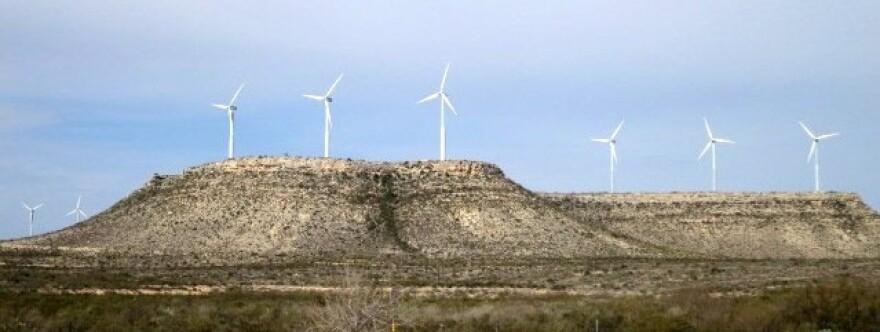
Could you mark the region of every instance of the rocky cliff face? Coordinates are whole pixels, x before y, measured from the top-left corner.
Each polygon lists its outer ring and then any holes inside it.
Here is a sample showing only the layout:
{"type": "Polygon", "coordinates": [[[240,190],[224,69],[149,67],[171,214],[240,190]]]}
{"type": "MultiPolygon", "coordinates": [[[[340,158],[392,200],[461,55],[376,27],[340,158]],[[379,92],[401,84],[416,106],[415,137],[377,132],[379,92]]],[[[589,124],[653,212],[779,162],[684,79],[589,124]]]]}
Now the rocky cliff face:
{"type": "Polygon", "coordinates": [[[380,163],[327,159],[281,158],[249,158],[224,161],[188,169],[179,176],[157,177],[106,211],[72,227],[44,236],[9,242],[3,245],[48,246],[83,248],[116,253],[208,257],[319,257],[323,259],[414,256],[451,259],[490,258],[668,257],[809,258],[880,257],[880,223],[874,212],[853,195],[739,194],[537,195],[508,180],[496,166],[477,162],[424,162],[380,163]]]}

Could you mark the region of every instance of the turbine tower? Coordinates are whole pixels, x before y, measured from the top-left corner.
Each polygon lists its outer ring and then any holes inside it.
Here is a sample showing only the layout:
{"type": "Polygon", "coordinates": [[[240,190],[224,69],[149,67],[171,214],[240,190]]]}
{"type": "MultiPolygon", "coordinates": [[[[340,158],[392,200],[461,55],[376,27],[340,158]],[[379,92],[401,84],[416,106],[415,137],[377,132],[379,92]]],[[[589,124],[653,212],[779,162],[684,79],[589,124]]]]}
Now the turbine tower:
{"type": "Polygon", "coordinates": [[[237,109],[235,103],[240,93],[244,86],[242,83],[228,104],[223,104],[215,103],[211,105],[214,107],[228,112],[229,127],[228,155],[227,158],[231,160],[234,156],[234,114],[237,109]]]}
{"type": "Polygon", "coordinates": [[[80,218],[81,216],[86,218],[88,217],[81,209],[81,200],[82,196],[80,195],[77,201],[77,203],[75,209],[71,211],[67,214],[67,216],[74,215],[76,215],[76,223],[80,222],[80,218]]]}
{"type": "Polygon", "coordinates": [[[332,127],[331,104],[333,100],[331,95],[339,82],[343,76],[341,73],[339,76],[323,96],[304,94],[303,97],[323,102],[325,114],[324,128],[324,157],[329,158],[330,130],[332,127]]]}
{"type": "Polygon", "coordinates": [[[446,140],[445,117],[445,106],[447,106],[456,116],[457,114],[445,90],[445,85],[449,68],[449,63],[447,63],[444,71],[439,90],[417,102],[419,104],[438,98],[440,98],[440,161],[446,161],[446,140]]]}
{"type": "Polygon", "coordinates": [[[624,122],[625,121],[621,121],[620,123],[612,133],[610,137],[605,139],[592,139],[592,141],[600,143],[608,144],[610,149],[610,192],[614,194],[614,175],[615,165],[618,161],[616,150],[616,145],[617,143],[616,138],[624,122]]]}
{"type": "Polygon", "coordinates": [[[43,204],[41,203],[33,207],[31,207],[25,203],[23,201],[22,203],[23,207],[29,211],[29,235],[33,237],[33,233],[34,217],[35,211],[43,206],[43,204]]]}
{"type": "Polygon", "coordinates": [[[716,185],[717,181],[716,150],[716,143],[734,144],[735,142],[727,139],[715,137],[713,134],[707,119],[704,117],[704,122],[707,133],[709,140],[699,156],[697,160],[701,160],[711,147],[712,153],[712,191],[715,192],[718,190],[716,185]]]}
{"type": "Polygon", "coordinates": [[[806,162],[814,161],[815,181],[815,192],[820,192],[819,155],[819,143],[823,140],[833,137],[838,136],[839,133],[826,134],[817,136],[815,136],[812,132],[803,122],[799,122],[800,125],[812,141],[809,154],[806,162]]]}

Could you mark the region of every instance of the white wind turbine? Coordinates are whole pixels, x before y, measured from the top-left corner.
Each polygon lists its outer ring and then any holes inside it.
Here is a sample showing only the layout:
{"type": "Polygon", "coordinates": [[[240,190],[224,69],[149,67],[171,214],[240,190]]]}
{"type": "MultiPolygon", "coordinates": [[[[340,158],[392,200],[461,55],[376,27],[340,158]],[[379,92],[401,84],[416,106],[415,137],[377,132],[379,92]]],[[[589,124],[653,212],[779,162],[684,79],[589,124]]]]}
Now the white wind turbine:
{"type": "Polygon", "coordinates": [[[819,157],[819,143],[823,140],[833,137],[838,136],[839,133],[826,134],[817,136],[815,136],[809,128],[803,123],[799,122],[800,125],[812,141],[809,154],[807,160],[808,164],[812,160],[814,161],[815,173],[815,192],[820,192],[819,157]]]}
{"type": "Polygon", "coordinates": [[[43,204],[41,203],[33,207],[31,207],[25,203],[23,201],[22,203],[23,207],[29,211],[29,235],[33,237],[33,233],[34,217],[35,211],[43,206],[43,204]]]}
{"type": "Polygon", "coordinates": [[[716,144],[719,143],[734,144],[735,142],[727,139],[715,137],[712,132],[707,119],[704,117],[704,122],[707,133],[709,140],[705,147],[702,151],[697,160],[701,160],[711,147],[712,153],[712,190],[713,192],[717,191],[716,180],[717,182],[716,169],[717,171],[716,162],[716,144]]]}
{"type": "Polygon", "coordinates": [[[234,114],[237,109],[235,103],[240,93],[244,86],[242,83],[228,104],[223,104],[215,103],[211,105],[214,107],[223,110],[227,111],[228,115],[229,123],[229,130],[228,153],[228,158],[231,159],[234,157],[234,114]]]}
{"type": "Polygon", "coordinates": [[[614,175],[615,165],[618,161],[616,146],[617,142],[616,138],[623,125],[624,121],[621,121],[620,123],[612,133],[610,137],[605,139],[592,139],[592,141],[600,143],[608,144],[610,149],[610,192],[613,193],[614,191],[614,175]]]}
{"type": "Polygon", "coordinates": [[[440,161],[446,161],[446,140],[445,117],[445,106],[447,106],[456,116],[457,114],[449,98],[449,96],[445,91],[445,85],[449,68],[449,63],[447,63],[440,86],[439,90],[417,102],[419,104],[435,99],[439,97],[440,99],[440,161]]]}
{"type": "Polygon", "coordinates": [[[339,82],[343,76],[341,73],[339,76],[323,96],[304,94],[303,97],[315,100],[322,101],[324,106],[325,118],[324,125],[325,123],[324,138],[324,157],[329,158],[330,130],[332,126],[331,104],[333,100],[331,95],[339,82]]]}
{"type": "Polygon", "coordinates": [[[80,195],[77,201],[77,203],[75,209],[71,211],[67,214],[67,216],[74,215],[76,215],[76,222],[80,222],[80,218],[81,216],[86,218],[88,217],[81,209],[81,200],[82,196],[80,195]]]}

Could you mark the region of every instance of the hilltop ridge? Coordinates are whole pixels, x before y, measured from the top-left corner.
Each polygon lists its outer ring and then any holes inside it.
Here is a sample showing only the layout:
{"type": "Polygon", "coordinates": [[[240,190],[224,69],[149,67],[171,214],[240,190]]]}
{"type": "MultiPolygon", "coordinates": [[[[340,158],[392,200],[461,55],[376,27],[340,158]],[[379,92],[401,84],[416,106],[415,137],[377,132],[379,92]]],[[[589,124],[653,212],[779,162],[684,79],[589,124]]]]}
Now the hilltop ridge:
{"type": "Polygon", "coordinates": [[[400,257],[422,257],[436,259],[495,259],[644,257],[793,258],[859,258],[880,256],[880,218],[854,194],[717,194],[695,193],[647,194],[535,194],[506,177],[500,168],[490,163],[464,161],[371,162],[320,158],[259,157],[228,160],[185,169],[180,175],[158,176],[107,210],[79,224],[42,236],[8,242],[4,246],[56,246],[125,254],[172,256],[197,256],[204,262],[217,262],[233,257],[259,260],[266,257],[318,257],[325,259],[400,257]]]}

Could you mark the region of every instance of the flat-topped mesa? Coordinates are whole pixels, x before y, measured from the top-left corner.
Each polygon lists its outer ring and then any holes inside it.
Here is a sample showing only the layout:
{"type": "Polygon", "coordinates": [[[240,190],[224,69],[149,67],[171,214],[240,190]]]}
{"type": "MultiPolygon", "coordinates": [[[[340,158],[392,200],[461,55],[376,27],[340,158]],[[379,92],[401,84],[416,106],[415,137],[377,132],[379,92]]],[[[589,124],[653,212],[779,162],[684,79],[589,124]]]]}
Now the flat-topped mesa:
{"type": "Polygon", "coordinates": [[[596,230],[587,229],[552,208],[539,197],[506,178],[498,167],[486,163],[467,161],[431,161],[384,163],[332,159],[263,157],[228,160],[187,169],[181,176],[157,176],[146,186],[134,192],[107,210],[81,223],[45,236],[21,240],[20,244],[39,245],[53,244],[73,248],[84,247],[123,253],[147,253],[157,251],[163,254],[187,257],[197,253],[202,261],[217,263],[262,257],[318,257],[325,258],[410,255],[453,258],[472,257],[588,257],[637,254],[645,251],[596,230]]]}
{"type": "Polygon", "coordinates": [[[495,165],[483,162],[471,161],[407,161],[398,163],[361,161],[346,159],[283,157],[251,157],[247,158],[232,159],[191,168],[184,171],[183,176],[193,173],[216,172],[239,172],[244,173],[253,172],[294,171],[310,172],[323,174],[330,173],[344,173],[352,175],[362,173],[395,173],[400,176],[414,177],[419,176],[425,176],[486,177],[504,177],[503,171],[495,165]]]}
{"type": "Polygon", "coordinates": [[[675,192],[671,193],[627,193],[613,194],[591,193],[561,194],[542,194],[549,199],[567,201],[589,205],[604,210],[615,210],[620,213],[632,212],[637,209],[643,214],[667,215],[671,213],[682,213],[684,209],[705,209],[714,214],[765,214],[796,213],[800,214],[819,213],[844,213],[851,216],[866,217],[877,216],[876,212],[864,202],[858,194],[834,192],[824,193],[724,193],[692,192],[675,192]]]}
{"type": "Polygon", "coordinates": [[[880,256],[880,217],[855,194],[847,193],[667,193],[663,194],[548,194],[543,196],[556,203],[571,216],[621,235],[658,246],[715,256],[745,258],[855,258],[880,256]]]}

